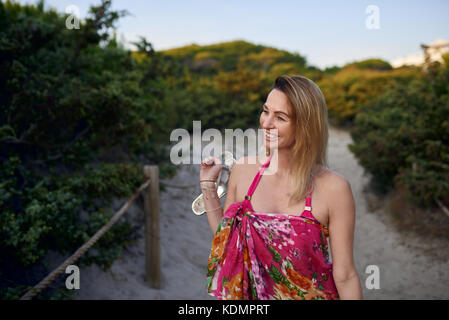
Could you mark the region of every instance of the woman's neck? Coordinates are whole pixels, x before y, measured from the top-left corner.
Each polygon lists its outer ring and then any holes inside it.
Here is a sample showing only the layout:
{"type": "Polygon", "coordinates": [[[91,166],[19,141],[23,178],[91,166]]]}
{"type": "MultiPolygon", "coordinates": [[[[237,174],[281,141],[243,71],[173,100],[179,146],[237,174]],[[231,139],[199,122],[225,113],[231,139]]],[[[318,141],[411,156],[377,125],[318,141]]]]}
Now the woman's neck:
{"type": "MultiPolygon", "coordinates": [[[[287,149],[279,149],[281,150],[276,150],[274,154],[271,154],[272,157],[270,161],[270,164],[266,170],[266,173],[282,179],[287,178],[291,175],[291,150],[287,149]]],[[[260,159],[261,165],[267,161],[269,156],[263,155],[260,159]]]]}
{"type": "Polygon", "coordinates": [[[292,151],[289,149],[281,149],[277,151],[278,156],[277,159],[277,169],[274,175],[280,178],[288,178],[291,174],[291,159],[292,151]]]}

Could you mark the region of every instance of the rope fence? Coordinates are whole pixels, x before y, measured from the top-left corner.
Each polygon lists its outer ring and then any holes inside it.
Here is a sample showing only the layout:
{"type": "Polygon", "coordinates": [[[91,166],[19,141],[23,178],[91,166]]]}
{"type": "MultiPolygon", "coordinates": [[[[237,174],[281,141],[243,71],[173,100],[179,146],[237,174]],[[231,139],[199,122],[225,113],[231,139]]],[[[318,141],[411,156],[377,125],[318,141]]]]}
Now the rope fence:
{"type": "Polygon", "coordinates": [[[134,201],[143,193],[144,199],[145,229],[146,261],[146,280],[149,285],[156,288],[160,288],[160,257],[159,234],[159,170],[158,166],[144,166],[143,170],[146,180],[124,205],[121,209],[114,214],[109,221],[72,255],[68,258],[58,267],[22,296],[19,300],[30,300],[49,285],[53,281],[82,255],[121,218],[134,201]]]}

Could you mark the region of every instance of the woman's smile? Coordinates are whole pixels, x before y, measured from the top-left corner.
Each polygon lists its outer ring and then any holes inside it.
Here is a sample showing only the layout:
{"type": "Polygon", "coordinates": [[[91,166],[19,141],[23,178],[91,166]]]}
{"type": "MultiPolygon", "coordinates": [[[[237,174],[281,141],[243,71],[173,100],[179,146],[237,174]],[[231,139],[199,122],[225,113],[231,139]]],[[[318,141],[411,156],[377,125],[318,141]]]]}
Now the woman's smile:
{"type": "Polygon", "coordinates": [[[264,130],[265,139],[268,141],[270,141],[274,142],[278,140],[279,136],[268,132],[269,131],[264,130]]]}

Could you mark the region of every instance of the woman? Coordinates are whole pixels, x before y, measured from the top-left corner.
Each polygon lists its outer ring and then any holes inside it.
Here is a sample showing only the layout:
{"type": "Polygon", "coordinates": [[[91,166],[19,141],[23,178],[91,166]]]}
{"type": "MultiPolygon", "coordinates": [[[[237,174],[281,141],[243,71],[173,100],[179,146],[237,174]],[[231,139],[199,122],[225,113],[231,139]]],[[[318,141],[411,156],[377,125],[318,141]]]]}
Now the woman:
{"type": "Polygon", "coordinates": [[[229,179],[227,196],[223,211],[217,196],[215,181],[221,169],[219,159],[211,157],[204,159],[201,164],[200,179],[209,224],[214,236],[208,264],[207,285],[209,294],[221,299],[362,299],[360,282],[353,260],[353,244],[355,220],[355,206],[350,184],[344,177],[327,169],[327,150],[328,132],[327,107],[322,92],[314,82],[302,76],[280,76],[276,80],[261,111],[260,126],[264,130],[266,149],[275,151],[277,157],[262,155],[252,162],[247,156],[234,165],[229,179]],[[330,241],[332,262],[329,261],[327,237],[330,241]],[[263,174],[270,170],[272,174],[263,174]]]}

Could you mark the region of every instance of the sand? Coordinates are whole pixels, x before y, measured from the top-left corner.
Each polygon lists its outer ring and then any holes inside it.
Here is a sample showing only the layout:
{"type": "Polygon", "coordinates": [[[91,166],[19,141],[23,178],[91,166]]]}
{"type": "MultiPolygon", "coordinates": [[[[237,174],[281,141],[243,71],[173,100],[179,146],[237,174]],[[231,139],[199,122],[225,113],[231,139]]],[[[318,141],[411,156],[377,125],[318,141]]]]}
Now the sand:
{"type": "MultiPolygon", "coordinates": [[[[135,204],[127,214],[127,218],[141,226],[139,233],[142,237],[137,243],[127,248],[120,259],[116,260],[110,270],[106,273],[96,266],[80,269],[81,284],[74,299],[216,299],[207,294],[205,283],[206,268],[212,237],[205,215],[196,217],[191,210],[192,200],[201,192],[198,185],[199,165],[183,165],[178,174],[168,182],[177,185],[194,185],[186,189],[169,188],[161,193],[160,214],[161,264],[162,276],[160,289],[154,289],[145,283],[145,263],[143,229],[143,211],[135,204]]],[[[432,254],[426,255],[417,247],[438,250],[432,240],[406,237],[389,223],[385,216],[386,203],[380,199],[375,209],[371,209],[373,196],[367,189],[370,178],[346,146],[352,142],[348,131],[331,127],[329,145],[329,163],[330,169],[346,177],[350,183],[356,203],[356,227],[354,243],[354,258],[361,282],[365,299],[449,299],[449,253],[446,247],[442,248],[437,260],[432,254]],[[369,274],[365,272],[370,264],[378,267],[380,278],[380,289],[368,289],[365,284],[369,274]]],[[[123,203],[118,200],[114,207],[118,208],[123,203]]],[[[59,262],[54,260],[51,265],[57,266],[59,262]]]]}

